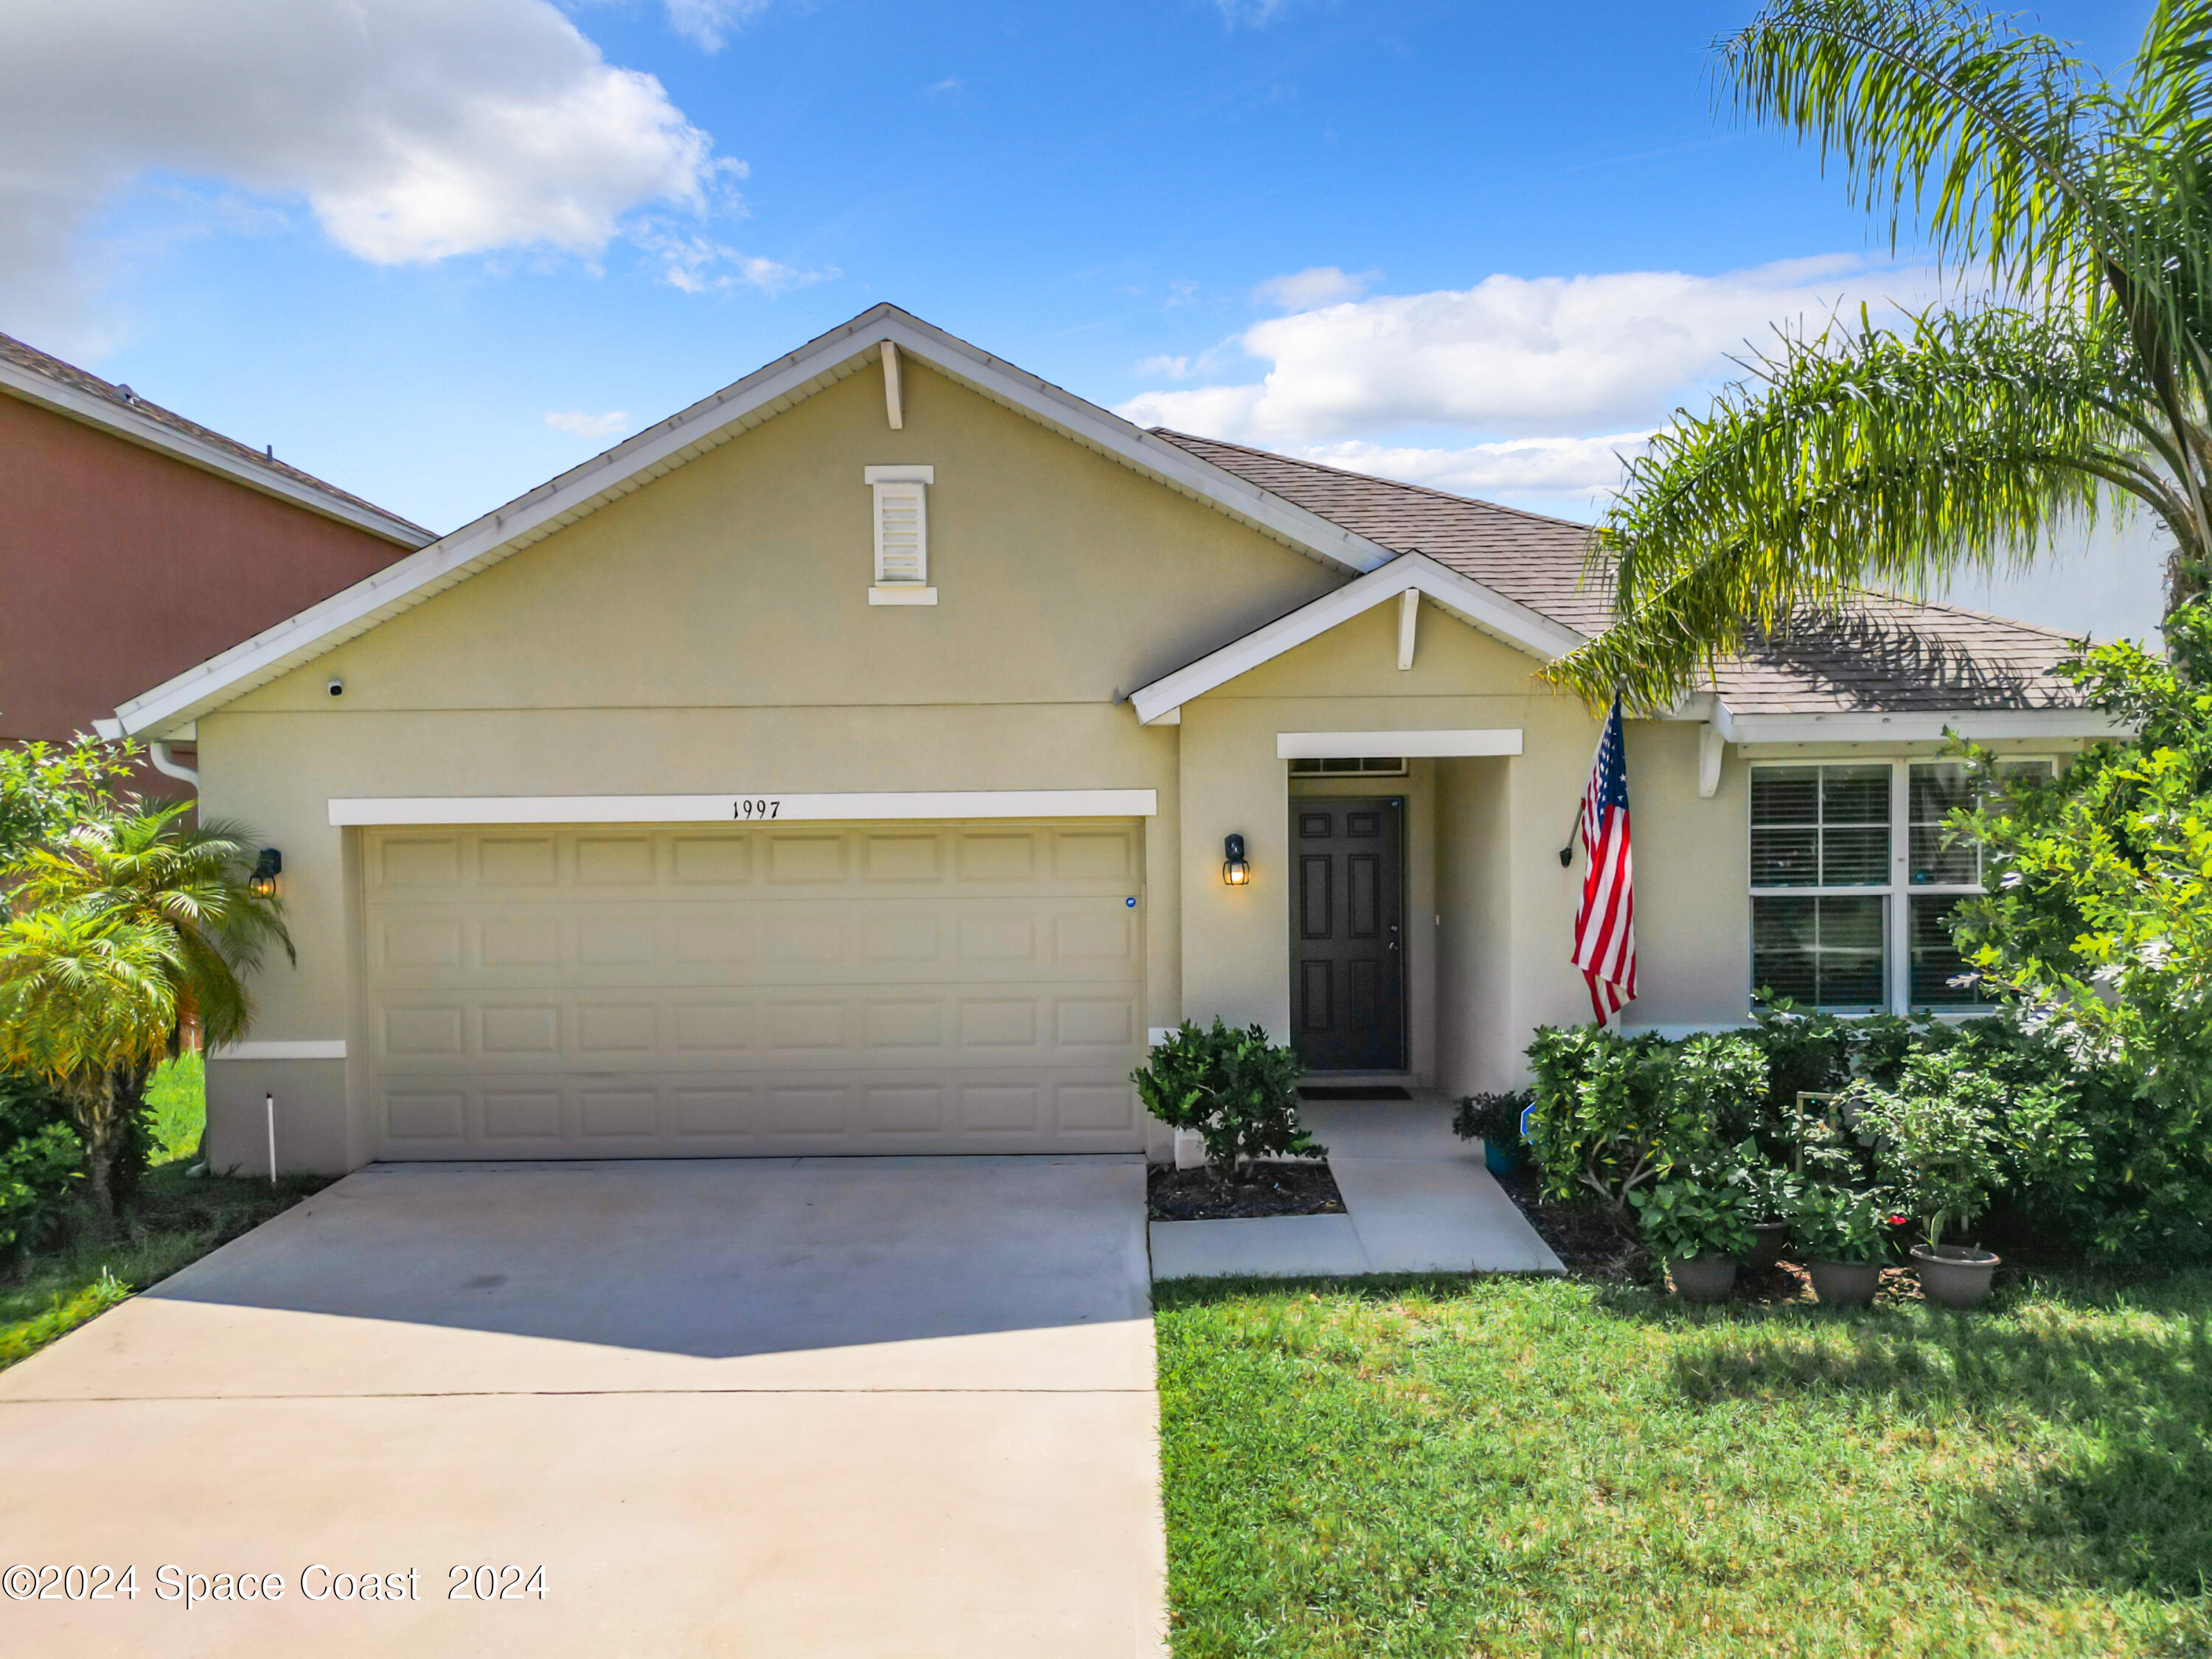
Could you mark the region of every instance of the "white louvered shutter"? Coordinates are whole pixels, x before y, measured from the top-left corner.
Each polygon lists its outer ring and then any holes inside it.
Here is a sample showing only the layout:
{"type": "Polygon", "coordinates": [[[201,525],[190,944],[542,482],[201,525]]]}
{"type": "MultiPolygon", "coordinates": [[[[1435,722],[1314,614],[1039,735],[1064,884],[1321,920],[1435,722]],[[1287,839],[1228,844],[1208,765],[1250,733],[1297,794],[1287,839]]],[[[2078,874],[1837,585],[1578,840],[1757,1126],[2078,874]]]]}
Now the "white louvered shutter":
{"type": "Polygon", "coordinates": [[[921,586],[927,582],[927,560],[925,485],[916,481],[875,483],[875,580],[881,586],[921,586]]]}

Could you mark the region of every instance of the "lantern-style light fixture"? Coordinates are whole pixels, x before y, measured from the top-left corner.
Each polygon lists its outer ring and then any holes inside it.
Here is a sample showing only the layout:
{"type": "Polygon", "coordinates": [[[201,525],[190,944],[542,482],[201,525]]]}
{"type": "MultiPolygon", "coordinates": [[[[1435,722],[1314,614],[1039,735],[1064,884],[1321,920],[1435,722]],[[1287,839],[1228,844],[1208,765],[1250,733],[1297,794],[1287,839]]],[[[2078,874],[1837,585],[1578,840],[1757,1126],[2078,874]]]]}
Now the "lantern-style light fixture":
{"type": "Polygon", "coordinates": [[[283,866],[282,852],[273,848],[264,848],[258,854],[248,883],[250,890],[258,896],[265,898],[275,896],[278,890],[278,880],[283,866]]]}
{"type": "Polygon", "coordinates": [[[1230,834],[1224,838],[1224,849],[1223,878],[1226,885],[1238,886],[1249,884],[1250,871],[1247,859],[1244,837],[1239,834],[1230,834]]]}

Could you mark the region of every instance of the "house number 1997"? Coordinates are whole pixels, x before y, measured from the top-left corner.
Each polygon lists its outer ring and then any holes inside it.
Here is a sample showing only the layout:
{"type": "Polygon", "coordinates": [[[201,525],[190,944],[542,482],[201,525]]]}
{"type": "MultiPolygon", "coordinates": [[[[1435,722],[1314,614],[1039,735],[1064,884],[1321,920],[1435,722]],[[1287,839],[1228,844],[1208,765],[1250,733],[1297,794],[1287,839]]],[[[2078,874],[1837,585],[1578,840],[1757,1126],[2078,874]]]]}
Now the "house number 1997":
{"type": "Polygon", "coordinates": [[[778,818],[781,803],[780,798],[741,798],[735,802],[733,818],[752,820],[766,820],[778,818]]]}

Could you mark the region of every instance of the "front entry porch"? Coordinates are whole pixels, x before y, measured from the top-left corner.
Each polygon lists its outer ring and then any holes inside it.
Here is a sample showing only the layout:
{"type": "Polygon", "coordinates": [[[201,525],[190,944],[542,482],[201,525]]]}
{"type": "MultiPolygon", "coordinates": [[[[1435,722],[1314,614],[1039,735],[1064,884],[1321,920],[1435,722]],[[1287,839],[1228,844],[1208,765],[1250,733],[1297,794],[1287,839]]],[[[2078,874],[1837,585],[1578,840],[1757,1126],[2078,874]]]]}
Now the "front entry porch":
{"type": "Polygon", "coordinates": [[[1409,1102],[1305,1101],[1299,1115],[1323,1146],[1346,1207],[1345,1214],[1153,1223],[1150,1226],[1152,1277],[1328,1277],[1413,1273],[1561,1273],[1562,1264],[1484,1166],[1481,1144],[1458,1140],[1450,1131],[1451,1103],[1440,1093],[1424,1091],[1409,1102]]]}

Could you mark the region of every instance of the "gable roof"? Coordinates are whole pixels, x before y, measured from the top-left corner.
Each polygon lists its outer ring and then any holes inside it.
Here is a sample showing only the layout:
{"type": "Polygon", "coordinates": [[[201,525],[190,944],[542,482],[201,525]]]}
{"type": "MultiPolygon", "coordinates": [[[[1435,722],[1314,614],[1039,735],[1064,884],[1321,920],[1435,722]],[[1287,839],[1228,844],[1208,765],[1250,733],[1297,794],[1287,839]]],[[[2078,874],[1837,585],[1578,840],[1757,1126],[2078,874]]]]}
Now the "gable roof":
{"type": "MultiPolygon", "coordinates": [[[[1224,680],[1374,601],[1412,585],[1463,619],[1548,661],[1611,623],[1607,597],[1583,580],[1588,526],[1162,428],[1146,431],[885,302],[322,602],[118,707],[121,731],[158,738],[364,633],[853,374],[876,368],[884,342],[976,392],[1355,579],[1342,588],[1145,689],[1146,696],[1242,662],[1224,680]],[[1411,553],[1423,558],[1379,585],[1358,580],[1411,553]]],[[[1966,708],[2078,708],[2078,699],[2050,673],[2066,642],[2049,631],[1944,607],[1870,600],[1863,623],[1803,632],[1725,665],[1716,687],[1723,721],[1738,702],[1769,718],[1966,708]]]]}
{"type": "Polygon", "coordinates": [[[301,471],[139,397],[127,386],[110,382],[9,336],[0,334],[0,391],[211,472],[410,549],[434,540],[434,533],[301,471]]]}
{"type": "Polygon", "coordinates": [[[125,732],[166,735],[551,534],[854,373],[877,368],[884,341],[980,394],[1337,569],[1356,575],[1389,561],[1392,550],[1205,460],[887,303],[879,304],[805,345],[311,608],[118,707],[116,715],[125,732]]]}
{"type": "MultiPolygon", "coordinates": [[[[1719,664],[1706,698],[1749,735],[1761,720],[1789,720],[1795,737],[1817,720],[1840,735],[1881,735],[1873,726],[1834,724],[1859,715],[1886,721],[1895,736],[1898,716],[2081,710],[2081,695],[2054,672],[2073,648],[2068,635],[2031,624],[1955,607],[1868,593],[1841,617],[1805,616],[1783,636],[1749,642],[1741,653],[1719,664]]],[[[1591,637],[1614,621],[1609,592],[1584,576],[1589,526],[1187,434],[1155,428],[1154,434],[1394,550],[1419,553],[1534,613],[1591,637]]]]}

